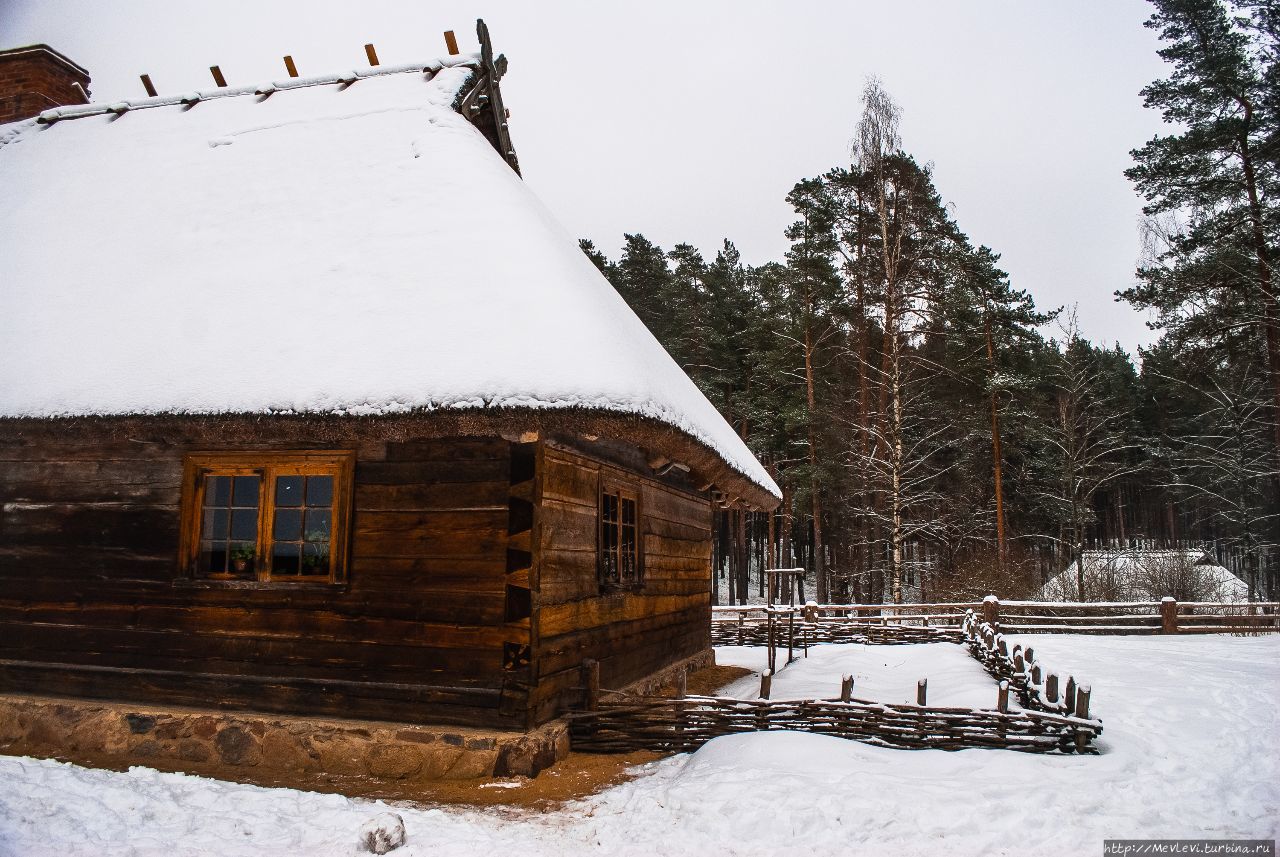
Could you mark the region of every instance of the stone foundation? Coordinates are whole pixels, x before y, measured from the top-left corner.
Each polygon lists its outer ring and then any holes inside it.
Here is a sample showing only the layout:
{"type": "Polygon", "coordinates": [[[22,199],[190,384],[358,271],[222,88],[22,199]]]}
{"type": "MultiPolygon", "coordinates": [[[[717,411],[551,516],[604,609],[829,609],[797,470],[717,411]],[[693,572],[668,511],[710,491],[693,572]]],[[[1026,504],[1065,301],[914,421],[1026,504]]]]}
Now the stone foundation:
{"type": "Polygon", "coordinates": [[[556,720],[527,733],[332,719],[322,719],[66,699],[17,694],[0,694],[0,754],[48,757],[106,767],[143,766],[267,784],[310,781],[318,777],[382,780],[403,787],[422,782],[504,776],[533,776],[569,754],[566,724],[556,720]]]}
{"type": "Polygon", "coordinates": [[[644,678],[617,689],[623,693],[639,696],[649,696],[658,694],[663,687],[673,684],[681,672],[692,673],[703,668],[715,666],[714,650],[709,648],[697,654],[684,659],[644,678]]]}

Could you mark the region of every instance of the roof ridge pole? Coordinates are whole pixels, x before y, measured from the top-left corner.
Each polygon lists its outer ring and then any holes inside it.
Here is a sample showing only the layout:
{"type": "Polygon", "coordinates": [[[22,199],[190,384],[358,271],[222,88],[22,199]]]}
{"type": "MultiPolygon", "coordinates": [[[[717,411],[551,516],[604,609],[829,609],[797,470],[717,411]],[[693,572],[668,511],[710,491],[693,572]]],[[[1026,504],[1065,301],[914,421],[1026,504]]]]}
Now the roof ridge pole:
{"type": "Polygon", "coordinates": [[[515,172],[519,175],[520,171],[517,157],[510,137],[506,110],[503,103],[498,82],[505,72],[507,64],[505,56],[500,56],[495,60],[488,28],[483,19],[477,19],[477,33],[481,48],[482,69],[488,78],[489,107],[493,116],[500,152],[515,172]]]}

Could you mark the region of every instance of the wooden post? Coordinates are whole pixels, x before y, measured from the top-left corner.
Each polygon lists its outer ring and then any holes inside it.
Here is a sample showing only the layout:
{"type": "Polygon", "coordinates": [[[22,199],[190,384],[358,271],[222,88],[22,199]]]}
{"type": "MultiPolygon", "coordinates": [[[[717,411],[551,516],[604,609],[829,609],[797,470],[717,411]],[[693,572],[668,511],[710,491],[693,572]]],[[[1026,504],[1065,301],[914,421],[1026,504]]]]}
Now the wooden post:
{"type": "Polygon", "coordinates": [[[1042,684],[1042,671],[1039,664],[1033,664],[1031,670],[1031,679],[1033,684],[1038,685],[1042,684]]]}
{"type": "Polygon", "coordinates": [[[917,686],[917,705],[924,706],[927,704],[927,678],[919,679],[917,686]]]}
{"type": "Polygon", "coordinates": [[[1025,672],[1025,663],[1023,655],[1020,651],[1015,651],[1013,658],[1014,669],[1016,673],[1021,674],[1025,672]]]}
{"type": "Polygon", "coordinates": [[[743,636],[744,628],[744,619],[745,613],[739,612],[737,617],[738,621],[737,638],[737,645],[740,646],[744,645],[744,640],[743,636]]]}
{"type": "Polygon", "coordinates": [[[140,78],[146,92],[149,97],[157,97],[158,94],[148,74],[141,74],[140,78]]]}
{"type": "Polygon", "coordinates": [[[283,59],[287,72],[291,78],[296,78],[299,76],[297,68],[291,55],[285,55],[283,59]]]}
{"type": "Polygon", "coordinates": [[[1055,673],[1047,676],[1045,692],[1047,698],[1050,703],[1055,704],[1058,702],[1058,677],[1055,673]]]}
{"type": "Polygon", "coordinates": [[[688,673],[687,668],[681,668],[677,676],[676,689],[676,697],[683,700],[687,695],[687,681],[688,673]]]}
{"type": "Polygon", "coordinates": [[[1161,633],[1166,634],[1175,634],[1179,633],[1178,624],[1178,612],[1177,603],[1174,598],[1166,596],[1161,601],[1160,607],[1161,619],[1161,633]]]}
{"type": "Polygon", "coordinates": [[[990,624],[993,628],[997,628],[999,624],[999,603],[998,598],[994,595],[989,595],[984,598],[982,606],[983,610],[983,617],[984,621],[990,624]]]}
{"type": "Polygon", "coordinates": [[[1002,658],[1008,658],[1008,648],[1006,640],[1002,637],[998,640],[997,649],[1002,658]]]}
{"type": "Polygon", "coordinates": [[[367,58],[370,65],[375,66],[379,65],[379,62],[374,45],[370,43],[364,46],[367,58]]]}
{"type": "MultiPolygon", "coordinates": [[[[1088,719],[1091,691],[1089,686],[1080,686],[1077,691],[1075,716],[1084,719],[1088,719]]],[[[1083,731],[1076,731],[1075,740],[1077,752],[1083,753],[1087,747],[1090,739],[1089,734],[1083,731]]]]}
{"type": "Polygon", "coordinates": [[[1086,685],[1077,686],[1076,695],[1076,704],[1074,710],[1074,716],[1084,719],[1089,719],[1091,690],[1090,686],[1086,685]]]}
{"type": "Polygon", "coordinates": [[[598,661],[593,659],[585,659],[582,664],[583,682],[585,690],[585,706],[588,711],[598,710],[600,698],[600,665],[598,661]]]}
{"type": "Polygon", "coordinates": [[[1008,713],[1009,689],[1009,682],[1003,679],[999,684],[997,710],[1002,713],[1008,713]]]}
{"type": "Polygon", "coordinates": [[[761,679],[760,698],[767,700],[770,698],[772,674],[772,670],[767,669],[761,673],[761,679]]]}
{"type": "Polygon", "coordinates": [[[842,678],[840,698],[842,702],[849,702],[851,699],[854,680],[853,675],[844,675],[842,678]]]}
{"type": "Polygon", "coordinates": [[[210,67],[210,71],[215,83],[219,87],[226,87],[227,83],[219,66],[215,65],[210,67]]]}
{"type": "Polygon", "coordinates": [[[1034,656],[1034,648],[1026,648],[1024,657],[1026,663],[1029,664],[1033,663],[1035,659],[1034,656]]]}
{"type": "Polygon", "coordinates": [[[1074,678],[1069,676],[1065,689],[1064,700],[1064,709],[1067,714],[1071,714],[1075,710],[1077,690],[1074,678]]]}
{"type": "Polygon", "coordinates": [[[454,31],[444,31],[444,38],[449,55],[458,55],[459,51],[454,31]]]}

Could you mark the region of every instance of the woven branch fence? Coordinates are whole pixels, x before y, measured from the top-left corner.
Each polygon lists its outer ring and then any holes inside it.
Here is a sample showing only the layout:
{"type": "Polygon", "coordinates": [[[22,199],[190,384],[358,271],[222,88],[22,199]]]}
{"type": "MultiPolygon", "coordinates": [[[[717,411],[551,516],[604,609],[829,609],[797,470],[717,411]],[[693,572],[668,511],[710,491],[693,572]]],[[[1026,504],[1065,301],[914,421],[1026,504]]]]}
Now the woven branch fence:
{"type": "Polygon", "coordinates": [[[1080,685],[1069,675],[1065,683],[1035,659],[1034,649],[1016,644],[1010,649],[1004,636],[988,623],[980,621],[975,613],[970,612],[965,617],[964,630],[970,653],[1000,684],[1002,691],[1007,688],[1013,691],[1022,708],[1083,718],[1089,718],[1091,690],[1088,685],[1080,685]]]}
{"type": "Polygon", "coordinates": [[[568,714],[572,749],[598,753],[621,753],[639,750],[667,752],[691,752],[715,737],[748,732],[776,730],[804,731],[862,741],[881,746],[908,749],[947,749],[989,748],[1044,753],[1097,753],[1092,743],[1103,727],[1099,720],[1035,711],[1009,711],[885,704],[862,700],[745,700],[698,696],[674,699],[649,698],[599,703],[594,710],[568,714]]]}

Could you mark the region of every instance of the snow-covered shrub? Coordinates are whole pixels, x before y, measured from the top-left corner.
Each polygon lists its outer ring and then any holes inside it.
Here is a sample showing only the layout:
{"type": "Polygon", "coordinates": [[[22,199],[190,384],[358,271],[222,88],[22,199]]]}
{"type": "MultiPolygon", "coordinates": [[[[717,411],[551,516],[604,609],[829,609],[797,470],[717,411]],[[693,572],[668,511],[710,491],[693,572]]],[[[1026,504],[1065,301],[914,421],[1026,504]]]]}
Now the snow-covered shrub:
{"type": "Polygon", "coordinates": [[[1184,552],[1154,552],[1134,558],[1132,569],[1135,587],[1143,591],[1147,598],[1154,600],[1164,597],[1171,597],[1180,602],[1213,602],[1227,600],[1231,594],[1226,592],[1222,580],[1212,572],[1212,567],[1199,565],[1184,552]]]}
{"type": "Polygon", "coordinates": [[[402,817],[395,813],[383,813],[365,822],[360,828],[359,843],[362,850],[380,855],[385,854],[403,845],[405,841],[405,830],[402,817]]]}

